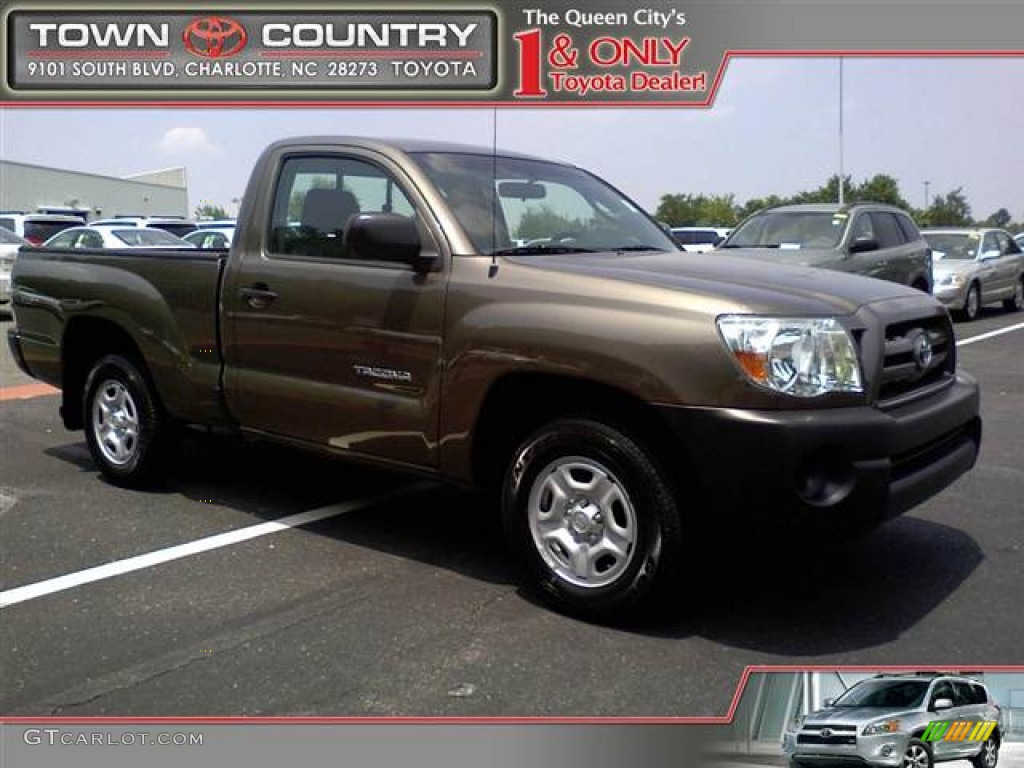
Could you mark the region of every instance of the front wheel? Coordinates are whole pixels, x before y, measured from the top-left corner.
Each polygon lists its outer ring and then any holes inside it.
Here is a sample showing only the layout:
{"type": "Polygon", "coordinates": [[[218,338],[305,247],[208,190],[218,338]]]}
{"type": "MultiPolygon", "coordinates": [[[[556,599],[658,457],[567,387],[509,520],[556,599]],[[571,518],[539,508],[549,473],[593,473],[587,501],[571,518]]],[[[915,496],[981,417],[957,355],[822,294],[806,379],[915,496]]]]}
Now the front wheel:
{"type": "Polygon", "coordinates": [[[927,744],[915,738],[910,740],[901,763],[902,768],[932,768],[933,764],[933,756],[931,751],[927,744]]]}
{"type": "Polygon", "coordinates": [[[975,768],[996,768],[998,761],[998,756],[999,746],[994,737],[990,736],[983,744],[979,754],[969,759],[975,768]]]}
{"type": "Polygon", "coordinates": [[[980,311],[981,304],[980,289],[977,283],[973,283],[969,286],[962,312],[963,319],[967,321],[972,321],[976,319],[980,311]]]}
{"type": "Polygon", "coordinates": [[[585,419],[561,419],[543,426],[520,446],[506,475],[503,497],[503,521],[511,546],[521,554],[534,583],[543,595],[565,611],[591,618],[616,619],[647,600],[676,568],[680,557],[680,519],[672,489],[654,459],[642,445],[616,427],[585,419]]]}
{"type": "Polygon", "coordinates": [[[1013,296],[1004,300],[1003,305],[1005,310],[1010,311],[1018,311],[1024,308],[1024,276],[1016,282],[1013,296]]]}
{"type": "Polygon", "coordinates": [[[83,411],[87,443],[93,459],[105,477],[115,484],[127,487],[142,487],[155,480],[163,463],[167,426],[156,397],[147,380],[135,362],[121,355],[107,355],[95,364],[86,381],[83,411]]]}

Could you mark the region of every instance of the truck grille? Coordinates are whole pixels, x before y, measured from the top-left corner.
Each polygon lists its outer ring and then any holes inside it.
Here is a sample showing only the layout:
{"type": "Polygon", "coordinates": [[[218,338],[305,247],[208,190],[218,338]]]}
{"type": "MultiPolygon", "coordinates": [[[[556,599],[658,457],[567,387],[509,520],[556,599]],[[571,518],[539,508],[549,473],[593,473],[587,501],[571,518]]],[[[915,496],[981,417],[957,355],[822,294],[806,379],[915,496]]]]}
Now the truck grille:
{"type": "Polygon", "coordinates": [[[891,324],[886,327],[883,351],[883,361],[879,391],[879,405],[883,408],[896,406],[925,392],[940,388],[952,382],[955,371],[955,339],[948,316],[938,315],[891,324]]]}

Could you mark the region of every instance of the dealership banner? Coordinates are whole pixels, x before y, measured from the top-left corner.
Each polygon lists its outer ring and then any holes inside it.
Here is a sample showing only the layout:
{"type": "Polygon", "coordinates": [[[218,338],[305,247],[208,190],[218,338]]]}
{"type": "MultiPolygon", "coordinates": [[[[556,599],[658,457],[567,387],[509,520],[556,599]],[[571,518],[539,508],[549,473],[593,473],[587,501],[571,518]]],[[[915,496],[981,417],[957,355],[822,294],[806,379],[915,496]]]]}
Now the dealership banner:
{"type": "Polygon", "coordinates": [[[730,59],[739,56],[1023,55],[1017,32],[1024,27],[1024,4],[982,0],[959,4],[899,0],[883,3],[764,0],[618,1],[510,0],[499,2],[288,4],[252,2],[244,6],[214,3],[57,4],[25,1],[4,7],[3,103],[109,102],[384,103],[391,105],[548,105],[711,106],[730,59]]]}

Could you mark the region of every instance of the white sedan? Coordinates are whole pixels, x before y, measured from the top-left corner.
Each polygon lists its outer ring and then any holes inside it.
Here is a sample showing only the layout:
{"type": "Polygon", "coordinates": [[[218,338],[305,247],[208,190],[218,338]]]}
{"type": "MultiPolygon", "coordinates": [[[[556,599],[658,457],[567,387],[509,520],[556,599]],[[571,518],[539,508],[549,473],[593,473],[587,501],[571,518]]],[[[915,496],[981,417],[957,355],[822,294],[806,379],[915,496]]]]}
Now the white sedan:
{"type": "Polygon", "coordinates": [[[199,248],[210,249],[224,249],[229,248],[233,239],[235,230],[235,226],[203,226],[199,229],[183,236],[183,239],[199,248]]]}
{"type": "Polygon", "coordinates": [[[195,246],[161,229],[111,225],[74,227],[64,230],[46,241],[43,248],[72,249],[135,248],[186,249],[193,249],[195,246]]]}
{"type": "Polygon", "coordinates": [[[31,245],[28,241],[5,228],[0,227],[0,312],[4,312],[8,309],[7,305],[11,298],[11,272],[13,268],[18,250],[23,246],[31,245]]]}

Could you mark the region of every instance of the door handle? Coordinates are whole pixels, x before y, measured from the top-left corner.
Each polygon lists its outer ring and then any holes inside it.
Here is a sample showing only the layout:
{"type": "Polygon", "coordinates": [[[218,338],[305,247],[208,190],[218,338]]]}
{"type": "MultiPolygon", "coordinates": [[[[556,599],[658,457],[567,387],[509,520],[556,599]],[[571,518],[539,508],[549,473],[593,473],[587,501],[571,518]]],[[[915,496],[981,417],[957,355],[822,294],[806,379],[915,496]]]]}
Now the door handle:
{"type": "Polygon", "coordinates": [[[250,287],[240,289],[239,294],[246,302],[249,306],[255,309],[263,309],[267,307],[278,298],[278,294],[270,289],[265,283],[258,283],[250,287]]]}

